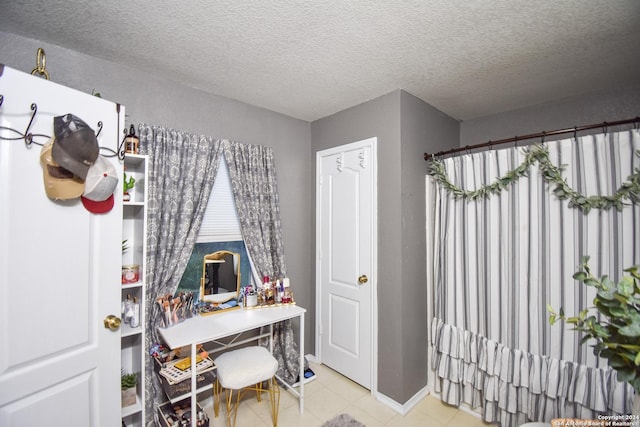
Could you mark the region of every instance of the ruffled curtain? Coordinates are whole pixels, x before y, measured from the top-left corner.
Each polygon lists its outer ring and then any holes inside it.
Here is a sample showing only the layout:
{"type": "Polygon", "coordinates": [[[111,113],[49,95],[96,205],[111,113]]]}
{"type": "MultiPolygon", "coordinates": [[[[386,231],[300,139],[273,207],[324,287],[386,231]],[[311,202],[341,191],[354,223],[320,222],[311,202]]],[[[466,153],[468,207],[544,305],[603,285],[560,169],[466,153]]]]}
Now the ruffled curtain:
{"type": "MultiPolygon", "coordinates": [[[[148,155],[147,211],[146,328],[145,348],[149,349],[155,343],[161,342],[156,326],[159,320],[159,311],[155,302],[158,296],[175,292],[191,255],[213,185],[222,153],[220,141],[163,127],[139,125],[140,153],[148,155]]],[[[147,391],[146,412],[150,419],[158,415],[155,406],[164,401],[164,394],[155,374],[152,363],[147,363],[145,387],[147,391]]]]}
{"type": "MultiPolygon", "coordinates": [[[[435,386],[444,401],[455,406],[464,402],[475,408],[481,408],[484,420],[514,427],[528,421],[549,421],[553,418],[596,418],[598,413],[630,413],[633,390],[628,384],[617,381],[615,372],[601,359],[595,357],[590,347],[580,343],[581,336],[562,325],[548,326],[547,303],[572,315],[590,305],[595,295],[594,290],[577,283],[572,277],[584,255],[590,255],[592,269],[597,276],[606,274],[618,282],[624,268],[640,263],[640,206],[627,204],[620,210],[593,210],[587,215],[556,198],[535,165],[527,175],[497,194],[472,200],[457,199],[442,187],[433,184],[430,188],[433,223],[428,241],[432,243],[433,263],[430,275],[433,279],[432,368],[436,377],[435,386]]],[[[570,186],[582,194],[603,196],[615,193],[640,162],[634,152],[640,148],[640,134],[635,130],[547,142],[552,164],[564,165],[563,174],[570,186]]],[[[491,150],[444,160],[449,180],[459,187],[472,191],[490,183],[523,163],[524,149],[491,150]]]]}

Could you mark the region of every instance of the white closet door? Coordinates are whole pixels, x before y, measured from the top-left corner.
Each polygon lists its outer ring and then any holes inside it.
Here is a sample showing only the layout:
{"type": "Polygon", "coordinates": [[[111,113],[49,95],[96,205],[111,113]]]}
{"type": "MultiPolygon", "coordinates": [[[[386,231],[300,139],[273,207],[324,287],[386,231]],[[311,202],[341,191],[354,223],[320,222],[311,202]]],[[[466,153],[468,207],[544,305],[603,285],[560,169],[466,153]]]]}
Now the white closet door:
{"type": "Polygon", "coordinates": [[[317,261],[316,281],[319,294],[319,350],[321,362],[367,388],[372,390],[374,360],[375,324],[375,299],[376,231],[376,137],[317,152],[317,204],[318,216],[316,221],[317,261]]]}
{"type": "MultiPolygon", "coordinates": [[[[122,214],[122,198],[117,196],[114,208],[107,214],[96,215],[88,212],[79,200],[56,202],[49,199],[44,190],[39,145],[26,146],[24,141],[0,140],[0,426],[120,426],[120,332],[106,329],[102,320],[109,314],[119,315],[122,214]]],[[[124,123],[124,107],[0,65],[0,94],[2,98],[0,109],[0,126],[25,131],[31,118],[31,103],[38,105],[29,133],[53,135],[53,117],[68,113],[76,115],[97,131],[99,120],[103,125],[98,144],[115,149],[124,123]]],[[[122,178],[122,164],[114,157],[109,159],[116,167],[118,176],[122,178]]],[[[1,137],[15,137],[14,133],[0,128],[1,137]]],[[[35,136],[37,142],[46,142],[46,138],[35,136]]]]}

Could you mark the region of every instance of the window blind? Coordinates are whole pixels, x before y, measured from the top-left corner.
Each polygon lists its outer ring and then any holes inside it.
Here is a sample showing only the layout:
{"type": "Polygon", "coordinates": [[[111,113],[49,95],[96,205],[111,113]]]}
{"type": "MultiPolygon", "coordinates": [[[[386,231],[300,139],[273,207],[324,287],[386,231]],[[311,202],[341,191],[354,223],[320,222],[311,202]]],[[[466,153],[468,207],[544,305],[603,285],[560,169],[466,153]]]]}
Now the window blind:
{"type": "Polygon", "coordinates": [[[236,209],[227,165],[223,155],[222,156],[212,191],[208,201],[201,228],[195,242],[200,243],[242,240],[241,230],[236,209]]]}

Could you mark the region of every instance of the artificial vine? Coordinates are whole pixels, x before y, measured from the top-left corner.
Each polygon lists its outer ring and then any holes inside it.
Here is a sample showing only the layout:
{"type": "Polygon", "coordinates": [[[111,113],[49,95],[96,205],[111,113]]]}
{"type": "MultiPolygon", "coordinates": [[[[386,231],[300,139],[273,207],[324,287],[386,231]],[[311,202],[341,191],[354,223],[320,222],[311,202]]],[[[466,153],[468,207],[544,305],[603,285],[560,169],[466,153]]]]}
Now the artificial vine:
{"type": "MultiPolygon", "coordinates": [[[[456,198],[475,200],[497,194],[510,186],[523,176],[527,176],[530,165],[537,163],[540,171],[547,182],[553,187],[553,191],[557,198],[564,200],[569,200],[569,207],[580,209],[583,213],[587,214],[593,209],[608,210],[615,207],[618,211],[622,211],[625,199],[634,204],[640,203],[640,167],[636,169],[612,196],[585,196],[573,190],[562,176],[563,167],[556,166],[551,163],[548,150],[540,145],[535,145],[526,150],[525,159],[521,164],[492,183],[481,187],[473,191],[465,190],[453,184],[448,178],[444,163],[439,160],[431,160],[429,167],[429,173],[439,185],[444,188],[456,198]]],[[[640,157],[640,149],[634,153],[640,157]]]]}

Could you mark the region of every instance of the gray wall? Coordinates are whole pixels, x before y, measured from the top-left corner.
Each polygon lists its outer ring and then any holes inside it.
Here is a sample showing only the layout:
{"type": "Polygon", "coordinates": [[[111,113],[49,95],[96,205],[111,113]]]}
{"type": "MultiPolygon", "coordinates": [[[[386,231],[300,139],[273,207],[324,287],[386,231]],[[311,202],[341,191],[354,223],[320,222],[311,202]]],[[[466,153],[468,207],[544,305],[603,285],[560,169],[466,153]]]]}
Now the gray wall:
{"type": "Polygon", "coordinates": [[[423,152],[434,152],[455,147],[459,138],[459,125],[457,121],[407,92],[402,92],[401,101],[401,192],[402,205],[401,220],[402,298],[402,324],[403,374],[402,397],[396,401],[403,403],[409,399],[426,384],[426,368],[422,368],[427,359],[427,328],[429,320],[427,316],[427,286],[425,280],[426,241],[425,206],[425,177],[427,166],[423,156],[423,152]]]}
{"type": "MultiPolygon", "coordinates": [[[[88,93],[95,89],[103,98],[125,105],[127,128],[130,124],[147,123],[205,135],[272,147],[275,154],[281,205],[286,260],[296,300],[300,305],[314,311],[310,297],[314,292],[309,260],[311,256],[311,195],[309,190],[312,186],[311,178],[310,125],[306,122],[226,98],[214,95],[156,77],[152,73],[122,66],[46,43],[6,33],[0,31],[0,62],[15,69],[29,73],[34,68],[37,48],[42,47],[46,53],[46,65],[52,81],[88,93]]],[[[313,352],[313,322],[305,322],[305,353],[313,352]]]]}
{"type": "MultiPolygon", "coordinates": [[[[557,100],[525,108],[462,122],[460,126],[460,147],[523,135],[593,124],[609,121],[623,120],[640,116],[640,86],[618,88],[557,100]]],[[[566,136],[559,136],[554,138],[563,138],[566,136]]]]}
{"type": "Polygon", "coordinates": [[[427,337],[425,263],[424,181],[426,167],[421,152],[454,147],[458,141],[458,123],[410,94],[399,90],[311,123],[311,142],[313,155],[321,150],[373,137],[378,140],[378,391],[399,403],[404,403],[426,385],[426,345],[427,337]]]}

